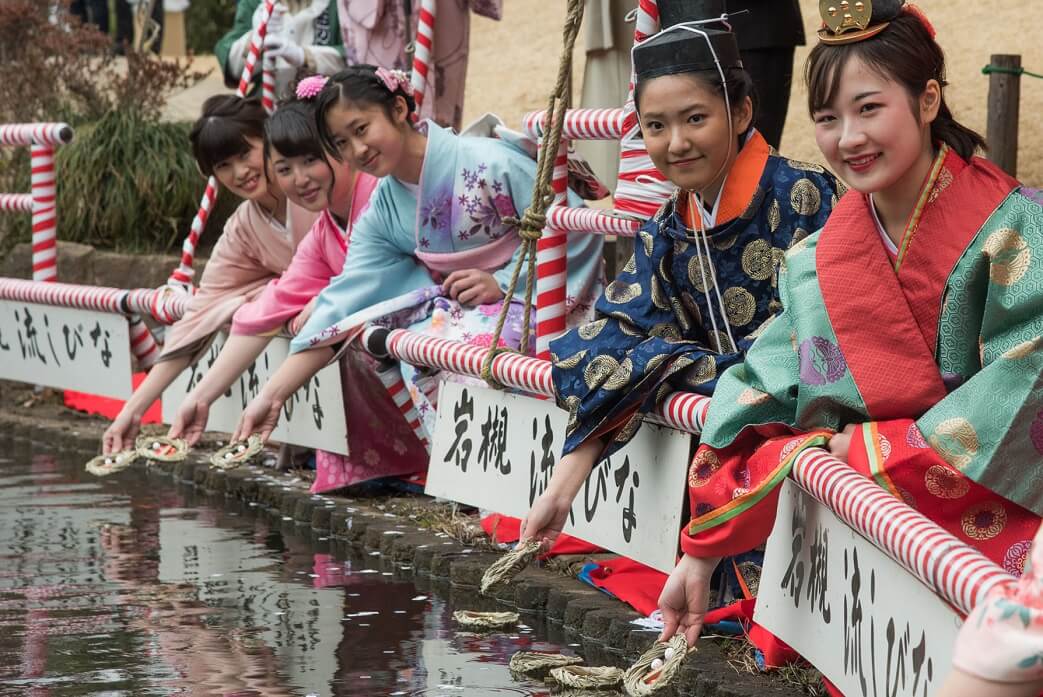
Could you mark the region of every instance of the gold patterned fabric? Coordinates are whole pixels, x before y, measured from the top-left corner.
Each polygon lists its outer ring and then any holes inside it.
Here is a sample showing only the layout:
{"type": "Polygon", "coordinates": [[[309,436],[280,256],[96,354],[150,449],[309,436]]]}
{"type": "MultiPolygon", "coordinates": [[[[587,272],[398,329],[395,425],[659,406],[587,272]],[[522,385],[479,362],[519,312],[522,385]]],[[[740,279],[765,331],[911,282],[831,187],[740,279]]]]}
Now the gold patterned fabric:
{"type": "Polygon", "coordinates": [[[641,419],[667,392],[682,390],[712,394],[720,373],[740,362],[752,339],[747,338],[780,307],[775,274],[795,236],[822,228],[840,186],[822,167],[793,163],[771,155],[741,216],[706,232],[706,244],[686,224],[676,197],[638,232],[633,256],[596,305],[596,320],[552,341],[554,383],[559,404],[571,413],[563,452],[569,452],[596,432],[609,442],[606,455],[625,444],[640,426],[641,419]]]}

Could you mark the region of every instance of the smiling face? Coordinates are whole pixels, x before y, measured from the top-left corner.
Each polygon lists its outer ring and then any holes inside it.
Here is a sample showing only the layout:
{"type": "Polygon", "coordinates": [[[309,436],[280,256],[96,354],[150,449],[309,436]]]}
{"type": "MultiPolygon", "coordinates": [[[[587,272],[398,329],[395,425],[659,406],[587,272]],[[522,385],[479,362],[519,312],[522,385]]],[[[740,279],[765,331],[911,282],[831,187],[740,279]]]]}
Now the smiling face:
{"type": "Polygon", "coordinates": [[[382,106],[374,104],[359,104],[342,99],[328,109],[325,115],[326,124],[332,143],[344,159],[356,169],[379,178],[393,174],[404,157],[408,112],[404,100],[398,98],[393,103],[390,116],[382,106]]]}
{"type": "Polygon", "coordinates": [[[308,155],[286,157],[272,147],[271,158],[271,170],[277,185],[291,201],[312,212],[320,212],[329,205],[329,196],[334,180],[333,170],[324,158],[308,155]]]}
{"type": "Polygon", "coordinates": [[[260,202],[269,193],[264,171],[263,142],[260,138],[246,137],[245,139],[249,147],[239,154],[225,159],[214,165],[213,172],[220,185],[243,199],[260,202]]]}
{"type": "Polygon", "coordinates": [[[737,154],[737,136],[748,129],[752,120],[752,102],[748,97],[733,108],[730,133],[728,113],[723,96],[700,78],[690,74],[655,77],[641,85],[639,104],[640,125],[645,145],[655,167],[674,184],[684,190],[702,192],[719,187],[737,154]]]}
{"type": "Polygon", "coordinates": [[[937,115],[941,89],[935,80],[929,81],[923,95],[913,98],[904,87],[868,67],[855,55],[843,66],[835,95],[831,103],[813,113],[817,144],[831,167],[846,183],[859,192],[876,194],[890,191],[898,187],[918,189],[922,178],[919,165],[924,159],[933,157],[929,126],[937,115]],[[918,181],[905,181],[913,173],[918,181]]]}

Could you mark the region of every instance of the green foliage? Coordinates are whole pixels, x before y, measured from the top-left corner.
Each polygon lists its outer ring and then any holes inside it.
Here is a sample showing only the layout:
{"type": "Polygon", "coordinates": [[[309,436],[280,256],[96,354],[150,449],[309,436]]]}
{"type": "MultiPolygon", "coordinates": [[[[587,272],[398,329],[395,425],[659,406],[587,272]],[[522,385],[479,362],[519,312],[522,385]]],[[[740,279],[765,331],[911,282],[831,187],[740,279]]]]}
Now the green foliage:
{"type": "Polygon", "coordinates": [[[189,125],[184,123],[157,123],[132,110],[109,112],[93,123],[78,129],[73,143],[58,149],[59,194],[58,205],[60,239],[125,251],[162,251],[176,249],[187,232],[206,184],[198,172],[188,144],[189,125]]]}
{"type": "Polygon", "coordinates": [[[213,53],[215,45],[220,38],[232,28],[236,10],[236,0],[193,0],[186,13],[186,37],[189,50],[193,53],[200,54],[208,54],[213,53]]]}

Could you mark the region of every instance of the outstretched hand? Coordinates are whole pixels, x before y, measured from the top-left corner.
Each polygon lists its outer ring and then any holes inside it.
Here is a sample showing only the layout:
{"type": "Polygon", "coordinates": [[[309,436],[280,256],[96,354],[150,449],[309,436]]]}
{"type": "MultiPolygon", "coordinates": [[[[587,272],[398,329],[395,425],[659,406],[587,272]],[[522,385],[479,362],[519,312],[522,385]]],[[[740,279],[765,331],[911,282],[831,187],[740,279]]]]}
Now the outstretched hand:
{"type": "Polygon", "coordinates": [[[238,442],[247,439],[250,435],[259,434],[263,442],[268,442],[272,432],[278,423],[279,414],[284,402],[267,397],[262,391],[247,407],[242,415],[232,438],[232,442],[238,442]]]}
{"type": "Polygon", "coordinates": [[[529,539],[535,539],[543,544],[544,549],[548,550],[561,533],[569,514],[571,507],[571,499],[567,499],[557,496],[548,488],[534,503],[525,519],[522,523],[520,531],[520,539],[523,543],[529,539]]]}
{"type": "Polygon", "coordinates": [[[103,454],[109,455],[132,447],[140,430],[142,416],[125,406],[106,430],[103,435],[103,454]]]}
{"type": "Polygon", "coordinates": [[[708,605],[711,575],[721,559],[715,558],[698,558],[686,554],[681,559],[669,577],[658,600],[658,604],[663,616],[664,628],[659,641],[666,641],[678,633],[683,633],[689,646],[693,646],[698,638],[701,631],[708,605]]]}
{"type": "Polygon", "coordinates": [[[209,402],[193,399],[188,399],[180,406],[167,436],[171,438],[183,438],[190,446],[194,446],[200,439],[206,428],[209,412],[209,402]]]}

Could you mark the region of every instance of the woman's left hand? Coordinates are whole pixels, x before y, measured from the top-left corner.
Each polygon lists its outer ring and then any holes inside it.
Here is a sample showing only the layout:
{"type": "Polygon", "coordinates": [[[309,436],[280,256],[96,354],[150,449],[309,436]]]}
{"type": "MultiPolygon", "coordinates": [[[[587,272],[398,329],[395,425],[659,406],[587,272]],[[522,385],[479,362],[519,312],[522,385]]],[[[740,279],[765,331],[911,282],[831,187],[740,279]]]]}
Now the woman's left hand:
{"type": "Polygon", "coordinates": [[[495,278],[489,273],[476,269],[452,271],[442,284],[443,291],[452,299],[466,306],[473,306],[485,304],[491,304],[503,299],[504,295],[495,278]]]}
{"type": "Polygon", "coordinates": [[[828,446],[830,453],[836,458],[846,463],[852,438],[858,425],[854,424],[849,424],[844,430],[834,435],[830,440],[828,446]]]}

